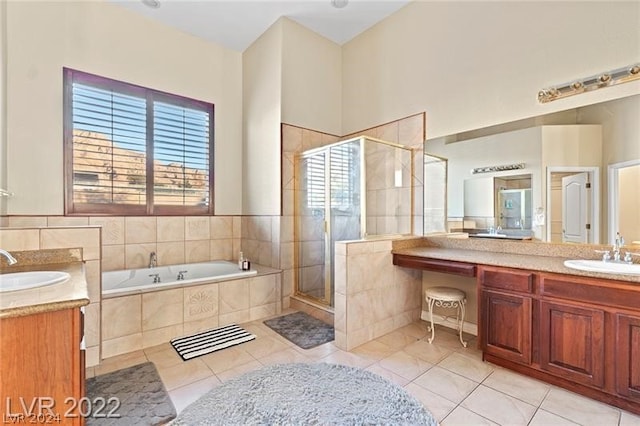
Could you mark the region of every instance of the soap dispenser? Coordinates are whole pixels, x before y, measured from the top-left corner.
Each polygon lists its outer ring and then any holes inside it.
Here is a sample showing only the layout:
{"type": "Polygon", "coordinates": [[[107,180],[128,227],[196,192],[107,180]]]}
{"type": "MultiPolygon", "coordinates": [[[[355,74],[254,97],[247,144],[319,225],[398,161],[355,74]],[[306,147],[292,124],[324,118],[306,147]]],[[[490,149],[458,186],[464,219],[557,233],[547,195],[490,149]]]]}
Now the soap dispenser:
{"type": "Polygon", "coordinates": [[[241,250],[239,254],[238,264],[238,268],[243,271],[245,259],[244,258],[243,253],[241,250]]]}

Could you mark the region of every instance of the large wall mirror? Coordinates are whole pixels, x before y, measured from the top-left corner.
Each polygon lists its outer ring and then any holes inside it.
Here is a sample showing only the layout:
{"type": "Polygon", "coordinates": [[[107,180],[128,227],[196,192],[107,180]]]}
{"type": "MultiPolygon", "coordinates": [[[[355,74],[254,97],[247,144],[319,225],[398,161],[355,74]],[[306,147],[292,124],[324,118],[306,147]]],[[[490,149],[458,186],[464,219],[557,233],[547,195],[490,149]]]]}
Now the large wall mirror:
{"type": "MultiPolygon", "coordinates": [[[[499,228],[503,234],[527,236],[540,241],[601,244],[614,242],[616,232],[620,232],[628,243],[640,242],[640,121],[640,94],[610,101],[438,138],[428,139],[425,143],[425,154],[447,159],[446,191],[446,202],[444,230],[484,234],[494,232],[499,228]]],[[[425,181],[425,199],[433,199],[432,187],[425,181]]],[[[433,218],[425,230],[433,228],[433,218]]]]}

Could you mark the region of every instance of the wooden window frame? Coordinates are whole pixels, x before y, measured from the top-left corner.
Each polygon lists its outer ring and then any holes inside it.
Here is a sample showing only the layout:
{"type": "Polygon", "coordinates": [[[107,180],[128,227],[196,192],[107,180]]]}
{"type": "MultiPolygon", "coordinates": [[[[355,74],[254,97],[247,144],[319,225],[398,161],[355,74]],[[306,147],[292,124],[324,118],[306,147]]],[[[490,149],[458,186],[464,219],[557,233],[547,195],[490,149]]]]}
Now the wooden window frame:
{"type": "Polygon", "coordinates": [[[112,215],[123,216],[197,215],[214,215],[214,148],[215,144],[214,129],[214,104],[164,92],[63,67],[63,86],[64,94],[63,98],[64,182],[64,211],[66,216],[83,215],[108,216],[112,215]],[[146,205],[135,205],[99,203],[74,203],[73,138],[73,81],[81,81],[82,83],[108,90],[113,90],[123,94],[146,98],[147,105],[146,124],[147,128],[146,137],[146,168],[145,172],[146,182],[146,205]],[[209,201],[207,205],[195,206],[154,205],[153,110],[154,101],[205,111],[209,113],[209,148],[208,193],[209,201]]]}

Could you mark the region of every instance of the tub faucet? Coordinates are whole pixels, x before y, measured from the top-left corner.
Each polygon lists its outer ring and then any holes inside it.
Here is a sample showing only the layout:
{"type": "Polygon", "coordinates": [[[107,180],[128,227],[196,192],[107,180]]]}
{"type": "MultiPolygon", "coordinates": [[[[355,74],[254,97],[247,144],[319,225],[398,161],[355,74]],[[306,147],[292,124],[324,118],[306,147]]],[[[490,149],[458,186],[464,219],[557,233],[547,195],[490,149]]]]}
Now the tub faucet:
{"type": "Polygon", "coordinates": [[[156,252],[152,252],[150,253],[149,268],[155,268],[157,265],[157,257],[156,252]]]}
{"type": "Polygon", "coordinates": [[[13,265],[17,263],[17,261],[8,251],[1,249],[0,250],[0,255],[4,256],[7,260],[9,265],[13,265]]]}

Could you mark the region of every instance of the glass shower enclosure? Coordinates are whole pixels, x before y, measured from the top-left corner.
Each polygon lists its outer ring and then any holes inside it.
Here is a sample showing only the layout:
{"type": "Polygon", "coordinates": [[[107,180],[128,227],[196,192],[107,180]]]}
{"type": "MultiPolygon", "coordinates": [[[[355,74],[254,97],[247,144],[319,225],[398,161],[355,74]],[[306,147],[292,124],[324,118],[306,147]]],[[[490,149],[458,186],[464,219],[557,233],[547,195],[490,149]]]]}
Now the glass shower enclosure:
{"type": "Polygon", "coordinates": [[[314,301],[326,306],[333,306],[335,241],[367,239],[375,236],[413,234],[412,214],[413,210],[413,165],[411,149],[397,144],[362,136],[303,152],[295,161],[295,268],[296,272],[295,295],[314,301]]]}

